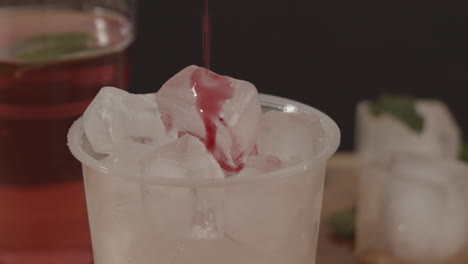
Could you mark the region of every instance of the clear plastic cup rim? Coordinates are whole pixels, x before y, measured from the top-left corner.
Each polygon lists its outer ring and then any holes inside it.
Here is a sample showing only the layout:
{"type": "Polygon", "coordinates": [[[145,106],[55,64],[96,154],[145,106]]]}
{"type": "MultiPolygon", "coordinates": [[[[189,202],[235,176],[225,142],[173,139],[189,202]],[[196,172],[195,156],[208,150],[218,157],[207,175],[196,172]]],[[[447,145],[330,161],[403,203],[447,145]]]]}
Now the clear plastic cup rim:
{"type": "Polygon", "coordinates": [[[81,146],[84,132],[81,117],[72,125],[68,133],[68,145],[70,150],[74,157],[80,161],[84,165],[94,170],[107,174],[146,184],[180,186],[201,186],[251,183],[255,181],[262,181],[288,177],[292,177],[298,175],[317,164],[321,164],[325,165],[326,161],[335,153],[338,148],[340,141],[340,131],[337,125],[332,119],[322,112],[312,107],[289,99],[260,93],[259,97],[261,105],[285,112],[294,113],[300,113],[318,116],[322,127],[325,131],[326,139],[325,147],[316,155],[312,159],[274,171],[256,174],[249,177],[228,177],[224,179],[190,179],[152,178],[131,177],[127,175],[116,172],[101,162],[95,159],[85,152],[81,146]]]}

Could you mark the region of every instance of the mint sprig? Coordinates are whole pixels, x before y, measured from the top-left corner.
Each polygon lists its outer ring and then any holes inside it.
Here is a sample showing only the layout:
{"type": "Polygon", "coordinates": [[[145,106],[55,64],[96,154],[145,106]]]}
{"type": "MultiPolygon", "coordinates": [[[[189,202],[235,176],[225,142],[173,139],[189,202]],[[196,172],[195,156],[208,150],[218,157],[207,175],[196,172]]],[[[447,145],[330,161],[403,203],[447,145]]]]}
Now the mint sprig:
{"type": "Polygon", "coordinates": [[[416,107],[416,103],[414,98],[409,96],[389,95],[381,95],[377,100],[369,103],[369,109],[372,115],[378,117],[383,114],[386,113],[399,120],[403,123],[409,128],[415,132],[420,133],[422,132],[424,125],[424,120],[422,116],[417,112],[416,107]]]}
{"type": "Polygon", "coordinates": [[[66,33],[58,33],[36,36],[14,44],[9,50],[9,55],[24,63],[43,63],[76,53],[96,49],[92,46],[96,41],[95,36],[87,32],[70,32],[66,33]]]}
{"type": "Polygon", "coordinates": [[[355,233],[355,226],[356,210],[354,207],[341,211],[337,212],[331,216],[328,220],[329,225],[332,227],[333,231],[340,239],[349,240],[353,240],[355,233]]]}
{"type": "MultiPolygon", "coordinates": [[[[0,51],[0,53],[7,54],[9,58],[14,58],[21,66],[15,70],[14,74],[15,78],[21,78],[26,73],[30,71],[40,69],[49,64],[60,59],[65,58],[78,53],[97,49],[96,45],[97,41],[96,37],[92,34],[88,32],[68,32],[66,33],[58,33],[39,35],[23,40],[14,44],[5,50],[0,51]]],[[[0,71],[6,71],[10,68],[0,69],[0,71]]]]}

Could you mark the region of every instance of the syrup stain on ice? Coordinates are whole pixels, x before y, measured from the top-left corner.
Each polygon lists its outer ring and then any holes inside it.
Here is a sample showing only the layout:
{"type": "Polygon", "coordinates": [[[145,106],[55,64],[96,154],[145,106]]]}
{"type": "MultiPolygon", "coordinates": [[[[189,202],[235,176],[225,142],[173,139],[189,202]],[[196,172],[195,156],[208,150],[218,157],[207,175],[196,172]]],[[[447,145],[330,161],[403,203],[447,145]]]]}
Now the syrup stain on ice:
{"type": "Polygon", "coordinates": [[[217,74],[205,68],[192,65],[187,67],[172,77],[160,88],[155,97],[167,133],[181,136],[188,134],[198,138],[209,152],[218,162],[227,176],[235,174],[243,169],[246,158],[251,154],[257,142],[262,116],[262,110],[258,98],[258,93],[254,85],[248,82],[217,74]]]}
{"type": "Polygon", "coordinates": [[[221,115],[222,106],[225,101],[231,99],[234,94],[234,89],[229,78],[214,73],[204,68],[199,68],[193,72],[191,77],[192,91],[196,98],[196,107],[199,112],[204,124],[206,131],[206,137],[205,144],[207,149],[220,161],[220,165],[225,171],[237,173],[244,167],[243,163],[235,166],[230,166],[222,156],[223,154],[216,148],[217,144],[216,143],[217,127],[216,123],[220,122],[223,126],[227,126],[221,115]]]}

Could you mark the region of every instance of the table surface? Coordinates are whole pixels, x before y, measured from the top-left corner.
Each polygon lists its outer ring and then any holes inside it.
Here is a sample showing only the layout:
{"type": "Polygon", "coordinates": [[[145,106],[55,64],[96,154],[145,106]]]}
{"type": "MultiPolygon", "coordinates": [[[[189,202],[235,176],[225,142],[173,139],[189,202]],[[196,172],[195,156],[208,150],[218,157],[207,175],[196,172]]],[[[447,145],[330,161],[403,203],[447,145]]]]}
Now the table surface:
{"type": "Polygon", "coordinates": [[[326,222],[329,216],[335,212],[352,207],[355,203],[356,199],[357,164],[355,156],[352,153],[342,152],[333,156],[328,163],[325,184],[322,211],[322,221],[320,229],[319,241],[317,253],[317,264],[352,264],[356,263],[354,256],[352,247],[348,244],[340,243],[332,239],[332,232],[326,222]]]}

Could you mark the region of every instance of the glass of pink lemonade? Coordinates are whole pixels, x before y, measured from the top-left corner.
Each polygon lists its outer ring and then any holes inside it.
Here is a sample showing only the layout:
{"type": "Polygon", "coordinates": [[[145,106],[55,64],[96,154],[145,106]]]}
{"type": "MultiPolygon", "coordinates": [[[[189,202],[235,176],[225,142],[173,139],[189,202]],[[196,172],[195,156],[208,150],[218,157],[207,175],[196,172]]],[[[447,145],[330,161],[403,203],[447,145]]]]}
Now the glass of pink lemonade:
{"type": "Polygon", "coordinates": [[[133,20],[134,4],[132,0],[71,0],[49,1],[14,0],[10,1],[0,1],[0,198],[0,263],[15,261],[29,263],[28,259],[37,260],[43,258],[52,264],[54,258],[64,260],[60,256],[67,256],[72,252],[85,251],[90,259],[90,243],[82,178],[79,163],[71,155],[66,145],[66,133],[73,121],[80,116],[102,86],[114,85],[126,90],[129,79],[129,59],[128,52],[134,38],[133,20]]]}

